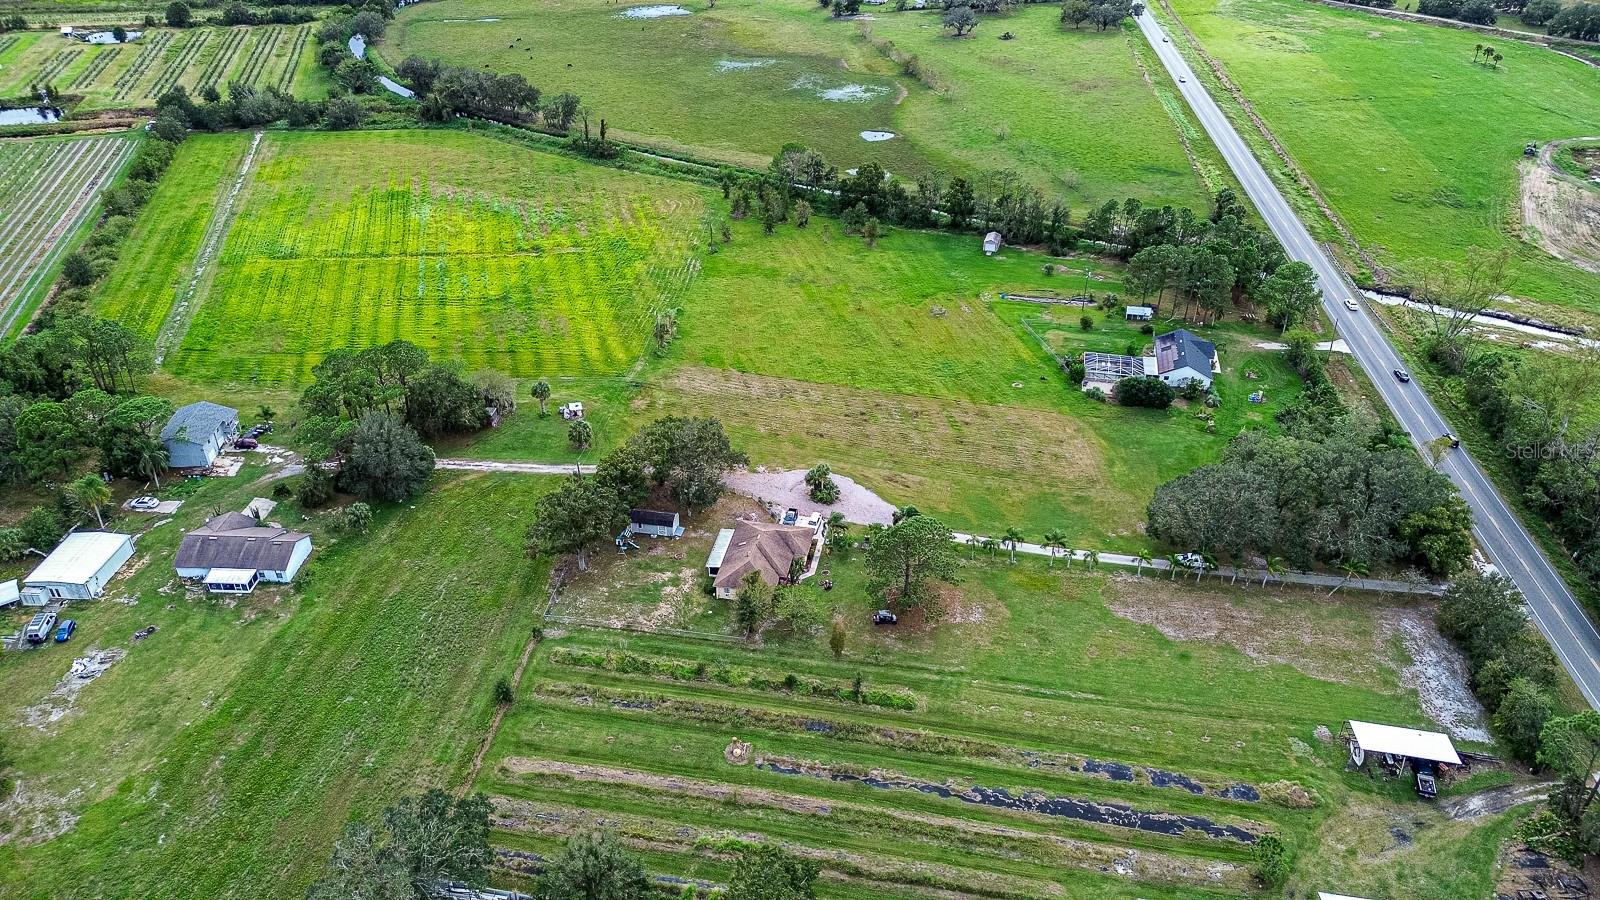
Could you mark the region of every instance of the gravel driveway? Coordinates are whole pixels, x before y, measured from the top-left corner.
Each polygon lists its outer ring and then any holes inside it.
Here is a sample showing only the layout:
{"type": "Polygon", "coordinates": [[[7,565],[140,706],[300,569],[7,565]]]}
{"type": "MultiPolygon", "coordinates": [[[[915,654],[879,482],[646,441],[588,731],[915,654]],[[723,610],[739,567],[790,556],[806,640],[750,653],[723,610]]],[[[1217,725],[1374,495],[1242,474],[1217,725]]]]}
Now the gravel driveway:
{"type": "Polygon", "coordinates": [[[739,494],[786,508],[792,507],[805,514],[815,511],[842,513],[847,521],[858,524],[891,524],[895,506],[851,479],[836,472],[832,476],[841,493],[840,499],[832,505],[819,504],[810,499],[804,480],[805,470],[736,471],[724,477],[727,487],[739,494]]]}

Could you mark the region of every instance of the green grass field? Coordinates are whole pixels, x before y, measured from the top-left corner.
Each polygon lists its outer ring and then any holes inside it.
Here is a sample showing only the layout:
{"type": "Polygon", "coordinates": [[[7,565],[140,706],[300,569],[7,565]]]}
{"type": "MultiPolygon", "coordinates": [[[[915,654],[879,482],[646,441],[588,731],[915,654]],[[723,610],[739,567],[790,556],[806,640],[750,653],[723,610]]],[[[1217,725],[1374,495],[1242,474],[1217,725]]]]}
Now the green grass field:
{"type": "Polygon", "coordinates": [[[880,6],[870,26],[874,38],[918,55],[940,85],[939,94],[907,75],[863,36],[862,23],[831,19],[814,4],[794,0],[756,0],[712,8],[692,3],[692,15],[642,20],[621,17],[624,7],[563,0],[530,8],[497,0],[462,0],[444,6],[421,4],[403,9],[380,53],[392,65],[411,52],[523,74],[549,94],[568,89],[578,94],[621,135],[713,158],[762,168],[785,142],[806,143],[843,169],[874,161],[908,178],[932,167],[971,174],[1011,170],[1079,208],[1127,195],[1200,207],[1211,193],[1185,157],[1168,101],[1142,77],[1128,34],[1061,30],[1052,7],[1026,8],[1011,16],[987,20],[970,39],[955,40],[941,32],[936,13],[897,13],[880,6]],[[896,132],[895,139],[871,144],[859,136],[870,129],[896,132]],[[1014,31],[1018,40],[1000,42],[1002,30],[1014,31]]]}
{"type": "Polygon", "coordinates": [[[56,94],[76,99],[74,108],[84,110],[151,106],[155,97],[178,85],[197,95],[210,86],[223,91],[234,81],[259,89],[276,87],[302,97],[321,97],[327,94],[327,79],[316,67],[314,24],[288,26],[203,27],[185,30],[151,29],[138,41],[122,45],[92,45],[38,30],[0,36],[0,96],[21,96],[34,84],[53,84],[56,94]]]}
{"type": "Polygon", "coordinates": [[[1514,294],[1592,312],[1600,311],[1600,277],[1569,266],[1520,238],[1518,167],[1525,143],[1600,133],[1600,96],[1593,69],[1548,51],[1508,41],[1493,42],[1505,58],[1497,70],[1473,63],[1473,47],[1485,39],[1471,32],[1402,22],[1290,0],[1175,0],[1174,7],[1208,52],[1218,58],[1297,163],[1303,167],[1361,241],[1402,279],[1430,259],[1460,261],[1466,246],[1514,248],[1514,294]]]}
{"type": "Polygon", "coordinates": [[[1297,379],[1277,356],[1252,345],[1273,335],[1237,326],[1202,330],[1222,346],[1221,408],[1214,434],[1192,409],[1133,410],[1089,400],[1070,384],[1022,322],[1052,318],[1035,329],[1057,334],[1051,351],[1094,349],[1117,353],[1151,342],[1135,328],[1093,309],[1094,331],[1079,330],[1082,309],[1000,301],[1000,293],[1082,292],[1086,263],[1094,271],[1088,288],[1098,294],[1120,289],[1118,272],[1102,263],[1054,259],[1078,273],[1043,276],[1041,255],[1010,248],[997,258],[983,257],[974,238],[894,230],[872,250],[827,219],[802,230],[786,227],[770,239],[749,223],[734,229],[735,240],[706,261],[685,301],[681,332],[665,365],[656,366],[637,405],[652,413],[717,414],[757,463],[794,468],[825,461],[894,502],[937,512],[957,527],[989,533],[1016,524],[1034,534],[1059,526],[1077,540],[1132,549],[1148,544],[1138,528],[1155,485],[1213,459],[1233,434],[1245,426],[1272,427],[1270,411],[1298,393],[1297,379]],[[1269,405],[1247,404],[1247,394],[1270,383],[1269,405]],[[1243,377],[1251,368],[1269,380],[1259,383],[1243,377]]]}
{"type": "MultiPolygon", "coordinates": [[[[528,559],[523,550],[524,511],[550,480],[482,476],[439,479],[432,492],[409,507],[382,510],[369,535],[333,538],[317,519],[311,522],[318,548],[294,590],[265,588],[240,601],[191,596],[173,585],[172,558],[179,536],[215,508],[237,509],[263,488],[249,484],[265,470],[250,466],[237,478],[206,482],[173,521],[140,537],[138,569],[100,602],[72,606],[81,626],[71,645],[7,655],[0,662],[6,721],[44,721],[44,725],[8,729],[7,743],[27,791],[0,852],[0,892],[9,897],[244,898],[297,896],[321,864],[348,814],[373,811],[404,792],[461,782],[489,720],[492,682],[512,671],[541,608],[546,563],[528,559]],[[52,690],[72,659],[92,647],[126,649],[127,656],[69,700],[52,690]],[[130,641],[131,632],[152,623],[160,630],[141,644],[130,641]]],[[[291,503],[274,513],[287,524],[300,521],[291,503]]]]}
{"type": "MultiPolygon", "coordinates": [[[[933,889],[991,897],[1195,897],[1252,895],[1248,844],[1235,839],[1095,824],[1066,816],[1008,811],[914,789],[873,787],[840,777],[868,774],[891,783],[1006,790],[1183,815],[1280,834],[1307,862],[1292,888],[1315,887],[1330,873],[1385,895],[1440,898],[1483,895],[1489,888],[1495,847],[1389,786],[1341,773],[1338,746],[1319,743],[1313,729],[1353,716],[1421,723],[1414,699],[1398,684],[1396,643],[1367,600],[1317,601],[1269,592],[1047,570],[1042,560],[1009,565],[972,559],[942,624],[930,627],[917,617],[889,630],[873,628],[857,563],[831,559],[834,592],[801,587],[819,610],[843,614],[849,633],[844,659],[833,659],[822,636],[769,635],[762,650],[688,638],[578,630],[552,632],[539,648],[477,785],[498,799],[498,847],[547,855],[569,832],[600,819],[643,850],[653,871],[715,883],[727,877],[730,851],[748,841],[776,841],[823,864],[820,897],[915,897],[933,889]],[[1351,808],[1404,823],[1416,844],[1371,860],[1353,858],[1351,808]],[[860,677],[869,689],[914,700],[910,710],[821,696],[860,677]],[[1124,617],[1151,605],[1167,611],[1162,628],[1218,636],[1173,639],[1124,617]],[[1319,799],[1309,810],[1272,802],[1283,781],[1301,784],[1319,799]],[[734,764],[723,753],[734,740],[749,742],[753,764],[734,764]],[[1238,784],[1259,790],[1267,798],[1245,801],[1238,784]],[[787,675],[818,688],[785,690],[787,675]],[[1113,875],[1111,860],[1123,860],[1132,872],[1113,875]],[[1125,777],[1094,764],[1129,765],[1125,777]],[[1190,779],[1190,788],[1170,786],[1174,774],[1190,779]]],[[[614,580],[617,567],[652,566],[649,556],[616,563],[587,577],[614,580]]],[[[567,592],[587,591],[583,575],[567,592]]]]}
{"type": "MultiPolygon", "coordinates": [[[[460,132],[271,135],[263,141],[214,264],[204,272],[190,323],[167,366],[177,376],[203,383],[285,387],[302,386],[323,352],[406,338],[435,353],[517,376],[620,374],[641,354],[656,309],[670,307],[693,275],[691,251],[707,193],[680,183],[619,174],[460,132]]],[[[191,141],[141,220],[141,229],[101,297],[100,309],[154,336],[192,275],[215,198],[230,187],[251,136],[240,134],[191,141]],[[165,223],[185,223],[175,235],[165,223]]]]}

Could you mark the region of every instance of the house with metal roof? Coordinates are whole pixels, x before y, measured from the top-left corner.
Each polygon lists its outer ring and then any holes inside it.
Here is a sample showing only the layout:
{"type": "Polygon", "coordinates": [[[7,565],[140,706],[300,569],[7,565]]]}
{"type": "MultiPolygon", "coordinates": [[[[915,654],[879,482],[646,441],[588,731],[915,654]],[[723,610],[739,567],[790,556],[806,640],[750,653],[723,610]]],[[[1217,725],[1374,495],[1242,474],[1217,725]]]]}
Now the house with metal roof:
{"type": "Polygon", "coordinates": [[[133,536],[125,534],[96,531],[84,531],[68,534],[56,547],[23,581],[23,605],[40,605],[47,600],[93,599],[102,596],[107,585],[133,553],[133,536]]]}
{"type": "Polygon", "coordinates": [[[679,538],[685,533],[678,513],[638,508],[629,509],[629,524],[624,533],[624,537],[641,534],[657,537],[679,538]]]}
{"type": "Polygon", "coordinates": [[[159,436],[169,455],[169,465],[174,468],[201,468],[210,466],[221,452],[239,433],[238,411],[234,409],[206,401],[199,401],[177,409],[159,436]]]}
{"type": "Polygon", "coordinates": [[[310,534],[290,531],[275,525],[264,525],[248,515],[230,512],[215,517],[182,538],[175,562],[176,573],[182,578],[202,580],[208,591],[219,593],[251,593],[260,582],[290,583],[313,551],[310,534]]]}
{"type": "Polygon", "coordinates": [[[1215,344],[1202,339],[1185,329],[1178,329],[1156,337],[1153,361],[1153,371],[1146,371],[1175,388],[1191,380],[1198,381],[1209,390],[1214,374],[1221,372],[1215,344]]]}

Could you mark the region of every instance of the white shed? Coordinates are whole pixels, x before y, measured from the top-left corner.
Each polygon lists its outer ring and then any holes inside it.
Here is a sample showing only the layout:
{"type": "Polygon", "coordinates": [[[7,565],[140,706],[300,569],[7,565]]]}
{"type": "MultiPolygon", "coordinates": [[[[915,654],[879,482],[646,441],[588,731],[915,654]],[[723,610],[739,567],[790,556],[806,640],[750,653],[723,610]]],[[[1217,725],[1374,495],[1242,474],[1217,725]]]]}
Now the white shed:
{"type": "Polygon", "coordinates": [[[1358,767],[1364,764],[1367,754],[1379,754],[1458,766],[1462,763],[1448,735],[1408,728],[1350,720],[1349,727],[1352,737],[1349,748],[1352,763],[1358,767]]]}
{"type": "Polygon", "coordinates": [[[19,582],[15,579],[3,582],[0,582],[0,608],[8,607],[19,602],[20,598],[20,593],[19,582]]]}
{"type": "Polygon", "coordinates": [[[93,599],[102,595],[108,583],[133,553],[133,537],[127,534],[88,531],[69,534],[22,582],[28,592],[58,600],[69,599],[93,599]]]}
{"type": "Polygon", "coordinates": [[[994,256],[1001,248],[1003,244],[1003,239],[999,232],[991,231],[986,234],[983,241],[983,251],[986,256],[994,256]]]}

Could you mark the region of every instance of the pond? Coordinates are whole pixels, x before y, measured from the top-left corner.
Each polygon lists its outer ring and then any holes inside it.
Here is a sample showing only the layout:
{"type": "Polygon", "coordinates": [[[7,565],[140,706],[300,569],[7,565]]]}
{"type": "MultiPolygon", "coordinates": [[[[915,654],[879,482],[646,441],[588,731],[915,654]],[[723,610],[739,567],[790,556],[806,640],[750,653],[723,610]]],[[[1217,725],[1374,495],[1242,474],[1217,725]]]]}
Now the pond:
{"type": "Polygon", "coordinates": [[[30,107],[26,108],[8,109],[0,110],[0,126],[46,124],[59,121],[62,117],[62,109],[47,107],[30,107]]]}
{"type": "MultiPolygon", "coordinates": [[[[385,76],[380,74],[377,79],[383,87],[391,93],[407,99],[414,99],[415,92],[385,76]]],[[[356,58],[364,60],[366,55],[366,43],[363,35],[355,34],[349,40],[348,45],[351,52],[356,58]]]]}
{"type": "Polygon", "coordinates": [[[619,17],[630,19],[652,19],[666,17],[692,15],[691,11],[684,7],[677,5],[653,5],[651,6],[632,7],[619,12],[619,17]]]}

